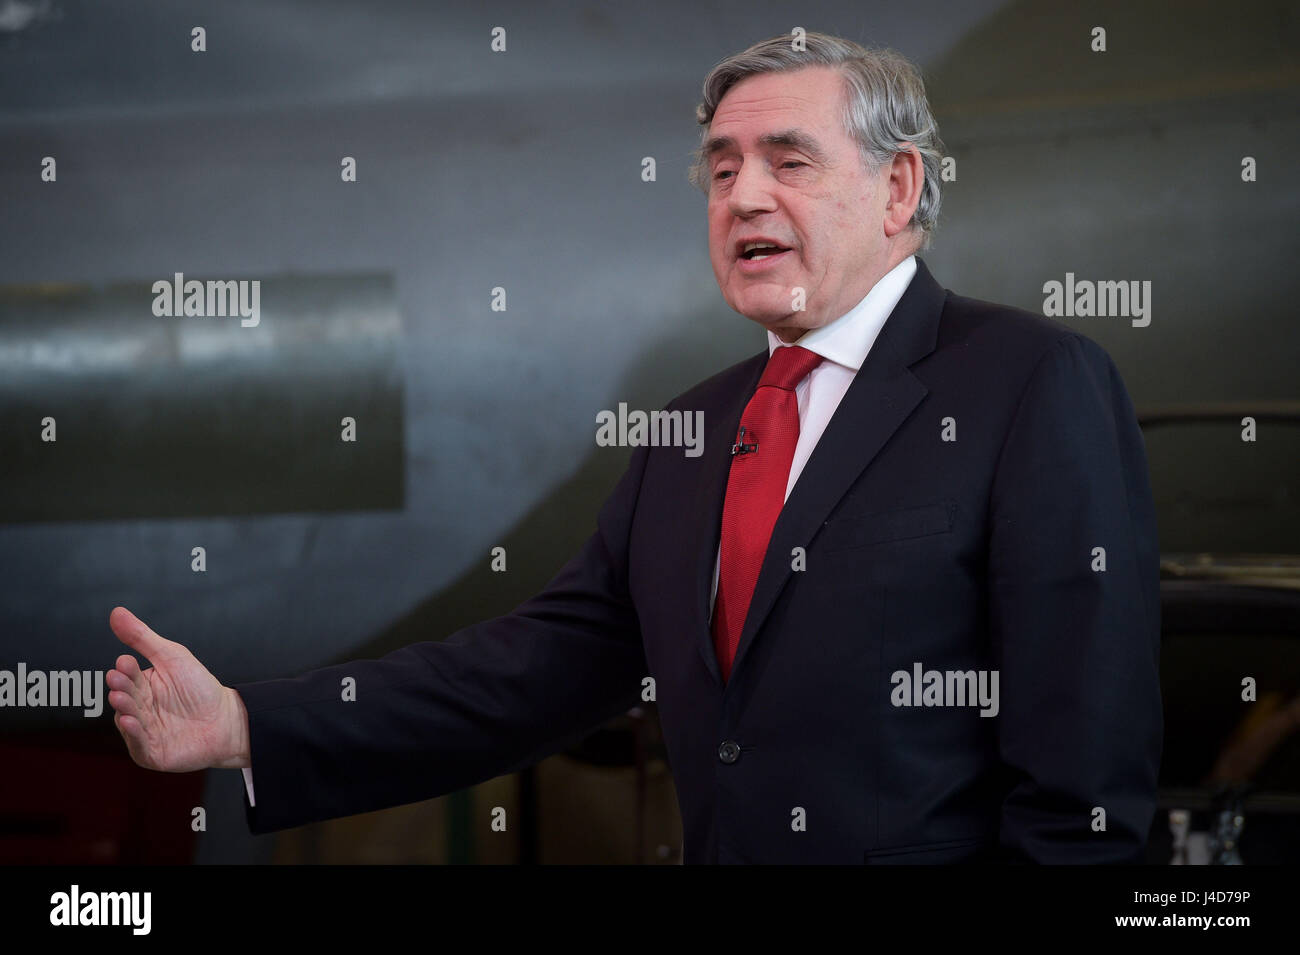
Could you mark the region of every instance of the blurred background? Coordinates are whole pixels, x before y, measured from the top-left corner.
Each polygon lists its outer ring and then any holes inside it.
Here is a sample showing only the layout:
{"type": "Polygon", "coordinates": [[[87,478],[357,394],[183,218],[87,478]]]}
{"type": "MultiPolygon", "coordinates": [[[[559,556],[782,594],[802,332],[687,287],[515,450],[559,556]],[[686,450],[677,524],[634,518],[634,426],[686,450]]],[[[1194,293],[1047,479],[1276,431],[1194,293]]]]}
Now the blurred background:
{"type": "MultiPolygon", "coordinates": [[[[766,347],[762,330],[725,306],[709,268],[704,199],[685,182],[702,79],[713,63],[763,38],[802,26],[900,50],[922,66],[956,180],[945,183],[940,232],[924,258],[939,283],[960,293],[1042,312],[1044,282],[1076,278],[1151,281],[1150,326],[1113,318],[1061,318],[1112,353],[1143,421],[1159,513],[1163,571],[1166,749],[1150,861],[1294,862],[1300,852],[1300,512],[1296,154],[1300,153],[1300,24],[1294,3],[1101,0],[1087,5],[991,0],[772,3],[526,4],[0,0],[0,669],[108,670],[121,649],[106,621],[117,604],[193,651],[223,683],[271,678],[443,636],[509,609],[541,587],[586,538],[630,451],[594,445],[599,410],[661,407],[686,387],[766,347]],[[261,281],[261,320],[155,317],[151,283],[174,277],[261,281]],[[338,441],[341,418],[356,418],[357,443],[338,441]],[[489,569],[494,546],[507,548],[508,573],[489,569]],[[41,441],[44,417],[56,419],[58,442],[41,441]],[[506,53],[489,47],[496,26],[506,28],[506,53]],[[191,51],[193,27],[205,28],[206,52],[191,51]],[[1257,680],[1257,700],[1242,701],[1242,678],[1257,680]],[[1091,51],[1095,26],[1106,29],[1106,52],[1091,51]],[[341,181],[344,157],[356,160],[356,182],[341,181]],[[1257,441],[1241,440],[1245,416],[1256,419],[1257,441]]],[[[534,769],[417,804],[254,838],[246,830],[238,771],[163,776],[132,765],[105,706],[98,719],[55,708],[0,709],[0,862],[678,862],[681,827],[652,705],[627,714],[534,769]],[[490,831],[491,807],[507,807],[509,832],[490,831]],[[206,808],[206,831],[190,830],[192,807],[206,808]]]]}

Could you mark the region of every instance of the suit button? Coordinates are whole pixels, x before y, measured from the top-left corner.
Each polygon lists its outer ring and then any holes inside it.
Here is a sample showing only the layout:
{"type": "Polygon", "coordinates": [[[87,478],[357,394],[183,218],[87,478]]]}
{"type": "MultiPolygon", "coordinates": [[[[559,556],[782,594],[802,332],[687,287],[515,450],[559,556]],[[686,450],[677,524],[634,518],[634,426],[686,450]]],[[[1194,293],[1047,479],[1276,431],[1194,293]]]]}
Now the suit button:
{"type": "Polygon", "coordinates": [[[720,761],[725,764],[733,764],[738,760],[740,753],[740,746],[735,741],[727,740],[720,744],[718,751],[720,761]]]}

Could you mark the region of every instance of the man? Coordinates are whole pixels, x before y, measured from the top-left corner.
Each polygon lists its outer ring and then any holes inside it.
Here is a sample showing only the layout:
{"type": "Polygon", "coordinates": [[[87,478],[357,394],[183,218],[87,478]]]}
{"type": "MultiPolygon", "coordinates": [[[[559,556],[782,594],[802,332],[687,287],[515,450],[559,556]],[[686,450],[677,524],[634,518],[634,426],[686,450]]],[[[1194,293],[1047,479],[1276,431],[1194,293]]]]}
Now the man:
{"type": "Polygon", "coordinates": [[[428,798],[521,768],[559,749],[654,691],[682,812],[685,862],[1119,862],[1139,859],[1151,820],[1160,749],[1158,547],[1143,445],[1126,392],[1109,356],[1090,340],[1037,316],[945,292],[916,257],[937,223],[940,144],[919,75],[901,56],[810,33],[803,51],[777,36],[719,64],[706,79],[697,181],[707,192],[711,264],[728,305],[768,329],[768,348],[676,397],[669,410],[704,411],[707,437],[701,456],[641,446],[599,515],[595,534],[544,590],[509,614],[374,660],[324,668],[298,678],[223,687],[180,645],[159,637],[121,607],[109,619],[119,638],[154,663],[146,672],[127,654],[108,675],[116,722],[137,762],[156,769],[245,768],[248,822],[256,833],[428,798]]]}

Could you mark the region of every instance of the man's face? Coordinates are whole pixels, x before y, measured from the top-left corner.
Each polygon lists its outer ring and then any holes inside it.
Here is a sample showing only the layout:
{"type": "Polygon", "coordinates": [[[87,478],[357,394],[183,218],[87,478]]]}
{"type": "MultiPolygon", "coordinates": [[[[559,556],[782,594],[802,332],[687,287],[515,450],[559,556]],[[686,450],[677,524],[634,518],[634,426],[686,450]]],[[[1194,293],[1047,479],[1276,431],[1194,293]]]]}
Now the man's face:
{"type": "Polygon", "coordinates": [[[791,72],[750,76],[729,90],[718,105],[708,132],[710,183],[708,206],[710,257],[716,280],[729,306],[791,342],[806,330],[832,322],[857,304],[889,267],[891,247],[882,229],[889,165],[874,173],[865,167],[857,144],[842,126],[843,80],[838,70],[817,66],[791,72]],[[744,253],[744,243],[759,237],[789,250],[750,260],[744,253]],[[804,309],[796,311],[796,289],[804,290],[804,309]]]}

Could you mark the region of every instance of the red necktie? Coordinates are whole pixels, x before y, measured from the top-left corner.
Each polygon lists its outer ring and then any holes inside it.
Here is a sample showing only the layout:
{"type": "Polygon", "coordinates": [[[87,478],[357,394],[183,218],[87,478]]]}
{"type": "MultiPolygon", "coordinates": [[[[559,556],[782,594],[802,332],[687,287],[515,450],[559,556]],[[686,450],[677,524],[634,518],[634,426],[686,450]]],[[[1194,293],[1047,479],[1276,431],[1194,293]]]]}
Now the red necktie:
{"type": "Polygon", "coordinates": [[[795,387],[823,358],[800,346],[780,346],[771,354],[756,391],[743,412],[731,462],[722,519],[719,575],[712,630],[714,643],[724,681],[728,680],[742,630],[774,525],[783,506],[791,466],[799,435],[798,408],[795,387]]]}

